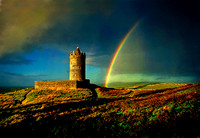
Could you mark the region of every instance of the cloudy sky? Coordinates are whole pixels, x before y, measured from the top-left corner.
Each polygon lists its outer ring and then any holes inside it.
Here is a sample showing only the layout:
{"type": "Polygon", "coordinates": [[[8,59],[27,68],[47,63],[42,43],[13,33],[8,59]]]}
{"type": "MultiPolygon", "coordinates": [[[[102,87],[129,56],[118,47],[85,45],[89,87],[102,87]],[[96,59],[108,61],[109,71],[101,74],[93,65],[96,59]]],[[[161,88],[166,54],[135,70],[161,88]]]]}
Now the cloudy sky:
{"type": "Polygon", "coordinates": [[[93,83],[103,85],[110,63],[115,52],[121,41],[134,24],[139,23],[127,40],[120,52],[113,67],[110,78],[109,83],[116,82],[200,82],[200,53],[200,4],[199,0],[136,0],[19,0],[0,0],[0,86],[34,86],[34,81],[41,80],[69,80],[69,52],[76,49],[77,46],[87,54],[87,77],[93,83]]]}

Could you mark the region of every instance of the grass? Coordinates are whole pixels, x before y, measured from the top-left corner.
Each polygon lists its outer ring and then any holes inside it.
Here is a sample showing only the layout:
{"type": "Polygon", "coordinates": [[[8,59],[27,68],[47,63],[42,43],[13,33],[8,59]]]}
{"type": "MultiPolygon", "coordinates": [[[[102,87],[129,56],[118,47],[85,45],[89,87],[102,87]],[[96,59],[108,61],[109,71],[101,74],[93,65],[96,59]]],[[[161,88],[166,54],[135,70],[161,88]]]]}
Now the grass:
{"type": "Polygon", "coordinates": [[[23,88],[25,87],[19,88],[1,88],[0,86],[0,94],[6,93],[9,92],[13,92],[24,89],[30,89],[28,88],[23,88]]]}
{"type": "Polygon", "coordinates": [[[162,89],[166,89],[179,87],[187,85],[187,83],[155,83],[151,84],[145,83],[146,84],[141,84],[139,85],[139,89],[157,89],[155,90],[162,89]],[[143,86],[140,86],[141,85],[143,86]]]}
{"type": "Polygon", "coordinates": [[[98,98],[92,98],[92,91],[88,89],[50,91],[41,91],[29,89],[25,90],[20,90],[16,92],[11,92],[0,95],[1,104],[0,113],[0,128],[6,135],[13,134],[8,132],[12,132],[16,135],[23,136],[32,135],[30,136],[51,137],[121,137],[127,137],[154,136],[181,137],[185,136],[194,137],[198,137],[200,128],[199,126],[200,120],[199,116],[200,112],[199,104],[200,88],[200,83],[176,84],[170,83],[167,88],[167,84],[146,84],[133,89],[128,89],[120,90],[104,88],[96,88],[98,98]],[[20,102],[16,102],[17,99],[20,102]]]}

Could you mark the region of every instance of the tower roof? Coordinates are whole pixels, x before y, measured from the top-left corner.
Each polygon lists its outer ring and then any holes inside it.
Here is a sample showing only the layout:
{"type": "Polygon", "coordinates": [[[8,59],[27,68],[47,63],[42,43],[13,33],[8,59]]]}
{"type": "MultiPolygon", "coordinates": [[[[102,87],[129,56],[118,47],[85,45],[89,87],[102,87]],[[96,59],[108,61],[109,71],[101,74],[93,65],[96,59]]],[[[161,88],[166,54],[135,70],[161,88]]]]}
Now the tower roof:
{"type": "Polygon", "coordinates": [[[76,53],[79,54],[80,54],[79,46],[78,48],[77,46],[76,53]]]}

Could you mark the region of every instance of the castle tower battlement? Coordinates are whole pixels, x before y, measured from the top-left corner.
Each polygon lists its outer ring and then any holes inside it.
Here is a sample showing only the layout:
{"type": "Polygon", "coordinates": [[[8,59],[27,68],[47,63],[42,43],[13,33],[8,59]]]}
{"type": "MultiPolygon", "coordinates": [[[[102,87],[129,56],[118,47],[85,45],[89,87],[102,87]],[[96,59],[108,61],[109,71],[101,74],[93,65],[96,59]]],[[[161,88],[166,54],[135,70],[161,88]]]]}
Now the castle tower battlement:
{"type": "Polygon", "coordinates": [[[76,51],[70,52],[70,78],[69,78],[70,80],[85,81],[85,62],[86,54],[79,50],[79,47],[77,47],[76,51]]]}

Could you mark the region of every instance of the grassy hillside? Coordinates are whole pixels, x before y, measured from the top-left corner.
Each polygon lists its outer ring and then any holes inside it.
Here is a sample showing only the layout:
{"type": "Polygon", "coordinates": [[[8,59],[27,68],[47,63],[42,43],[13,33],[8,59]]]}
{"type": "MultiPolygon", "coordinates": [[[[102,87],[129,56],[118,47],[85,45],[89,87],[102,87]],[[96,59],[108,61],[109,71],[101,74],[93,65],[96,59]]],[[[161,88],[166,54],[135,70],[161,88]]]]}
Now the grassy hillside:
{"type": "Polygon", "coordinates": [[[97,92],[98,98],[94,98],[94,90],[85,89],[58,91],[41,91],[30,89],[26,89],[0,94],[0,128],[1,134],[11,134],[28,137],[26,136],[65,137],[83,137],[90,136],[94,137],[107,136],[107,137],[114,136],[120,137],[124,136],[128,137],[133,136],[188,136],[193,137],[200,136],[200,126],[199,128],[200,118],[199,116],[200,112],[199,104],[200,98],[200,83],[170,83],[148,84],[131,86],[125,89],[120,89],[96,88],[95,91],[97,92]]]}

